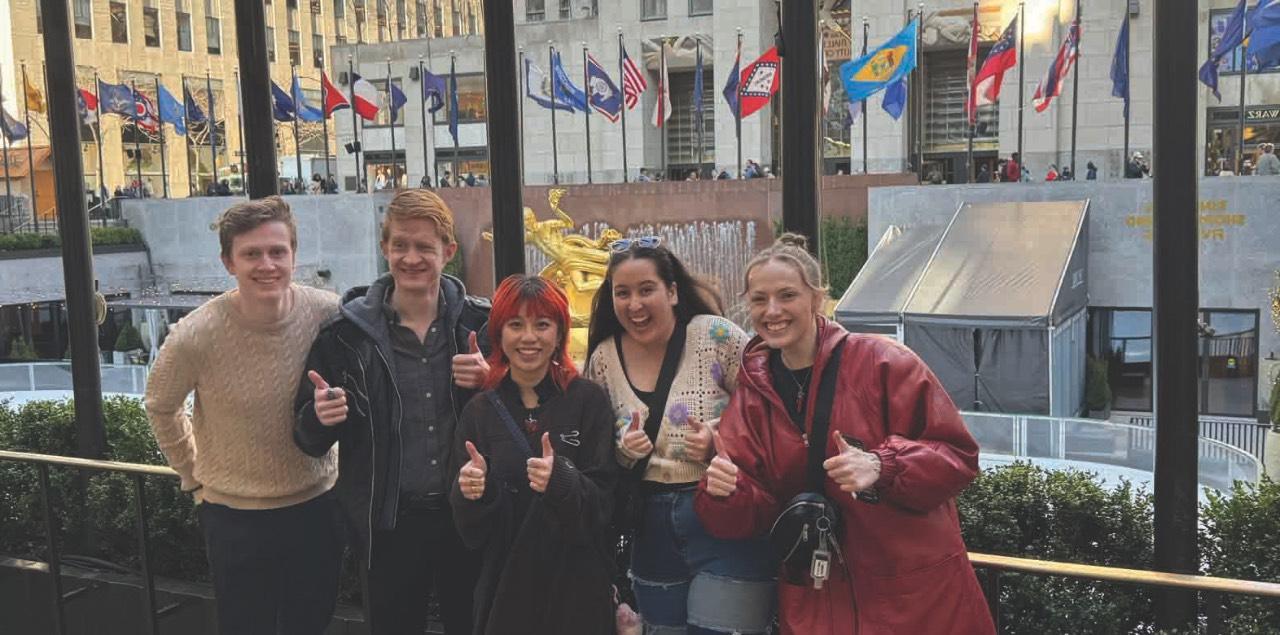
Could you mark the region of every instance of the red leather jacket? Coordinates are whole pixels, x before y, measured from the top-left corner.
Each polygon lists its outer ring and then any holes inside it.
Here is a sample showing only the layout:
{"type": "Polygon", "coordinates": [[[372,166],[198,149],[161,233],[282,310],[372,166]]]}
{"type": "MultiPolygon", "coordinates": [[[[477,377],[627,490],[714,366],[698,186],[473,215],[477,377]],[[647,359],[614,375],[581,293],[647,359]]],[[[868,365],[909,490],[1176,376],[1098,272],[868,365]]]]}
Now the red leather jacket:
{"type": "MultiPolygon", "coordinates": [[[[837,344],[845,347],[837,380],[837,397],[832,408],[831,428],[859,440],[880,458],[879,503],[858,502],[828,478],[825,492],[843,511],[843,534],[839,539],[848,567],[836,566],[823,590],[779,582],[779,611],[783,634],[806,635],[840,634],[877,635],[984,634],[996,632],[961,537],[954,497],[974,479],[978,468],[978,448],[942,385],[922,361],[907,348],[883,337],[849,334],[837,324],[819,317],[819,345],[812,377],[816,383],[837,344]]],[[[695,508],[708,532],[722,539],[738,539],[766,535],[784,504],[803,490],[807,447],[772,385],[768,365],[768,347],[757,337],[746,346],[738,387],[718,426],[727,451],[740,470],[737,490],[723,499],[707,494],[705,478],[696,495],[695,508]]],[[[806,412],[813,413],[816,390],[812,391],[806,412]]],[[[828,434],[827,457],[837,453],[828,434]]]]}

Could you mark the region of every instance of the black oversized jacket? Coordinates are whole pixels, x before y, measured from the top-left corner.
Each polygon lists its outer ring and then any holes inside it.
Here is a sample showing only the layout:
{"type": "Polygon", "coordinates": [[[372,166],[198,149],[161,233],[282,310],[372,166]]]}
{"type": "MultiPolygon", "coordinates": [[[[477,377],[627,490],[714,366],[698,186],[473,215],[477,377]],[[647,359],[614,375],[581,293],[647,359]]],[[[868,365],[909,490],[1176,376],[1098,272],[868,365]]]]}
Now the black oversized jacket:
{"type": "MultiPolygon", "coordinates": [[[[484,394],[477,395],[463,410],[449,464],[455,478],[450,494],[455,523],[464,544],[480,552],[483,562],[475,597],[476,635],[606,635],[614,632],[611,552],[605,535],[619,469],[614,456],[614,416],[604,389],[586,379],[575,378],[562,393],[549,380],[537,387],[542,403],[538,418],[541,429],[549,432],[556,459],[547,490],[542,495],[529,489],[525,453],[484,394]],[[474,502],[463,497],[456,481],[457,471],[470,459],[464,445],[469,439],[488,462],[485,496],[474,502]]],[[[516,420],[521,417],[518,391],[508,378],[498,390],[516,420]]],[[[536,455],[541,456],[541,433],[522,432],[536,455]]]]}
{"type": "MultiPolygon", "coordinates": [[[[323,455],[335,442],[339,443],[339,475],[335,489],[348,525],[358,542],[354,546],[371,562],[373,530],[389,530],[395,526],[399,494],[400,460],[411,460],[400,452],[401,400],[394,381],[394,361],[383,303],[392,280],[388,273],[368,287],[352,288],[345,296],[338,316],[322,327],[310,351],[295,401],[294,443],[312,457],[323,455]],[[347,391],[348,420],[334,426],[325,426],[317,420],[314,408],[314,388],[305,371],[316,370],[333,387],[347,391]]],[[[452,333],[449,356],[467,351],[469,334],[476,331],[482,351],[487,349],[488,301],[467,296],[460,280],[447,275],[440,280],[444,299],[441,316],[447,333],[452,333]]],[[[448,425],[439,425],[440,447],[446,450],[453,447],[454,421],[474,391],[454,387],[449,393],[455,414],[448,425]]],[[[447,484],[456,478],[456,471],[446,472],[447,484]]]]}

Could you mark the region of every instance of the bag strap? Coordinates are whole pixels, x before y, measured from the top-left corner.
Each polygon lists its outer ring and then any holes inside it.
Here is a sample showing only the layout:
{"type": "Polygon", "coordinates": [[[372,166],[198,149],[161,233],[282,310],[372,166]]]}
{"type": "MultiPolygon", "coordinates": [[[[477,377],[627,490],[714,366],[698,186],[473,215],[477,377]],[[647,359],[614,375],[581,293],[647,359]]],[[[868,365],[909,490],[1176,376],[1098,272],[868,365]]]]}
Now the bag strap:
{"type": "Polygon", "coordinates": [[[519,428],[511,414],[495,390],[488,390],[483,393],[497,412],[500,418],[504,423],[509,433],[515,442],[516,447],[524,452],[527,458],[535,458],[532,448],[528,440],[519,428]]]}
{"type": "Polygon", "coordinates": [[[815,401],[815,409],[813,413],[812,426],[808,439],[807,491],[822,494],[825,490],[826,473],[823,466],[827,444],[826,439],[830,426],[830,418],[836,391],[836,381],[840,366],[846,338],[842,336],[824,367],[815,401]]]}

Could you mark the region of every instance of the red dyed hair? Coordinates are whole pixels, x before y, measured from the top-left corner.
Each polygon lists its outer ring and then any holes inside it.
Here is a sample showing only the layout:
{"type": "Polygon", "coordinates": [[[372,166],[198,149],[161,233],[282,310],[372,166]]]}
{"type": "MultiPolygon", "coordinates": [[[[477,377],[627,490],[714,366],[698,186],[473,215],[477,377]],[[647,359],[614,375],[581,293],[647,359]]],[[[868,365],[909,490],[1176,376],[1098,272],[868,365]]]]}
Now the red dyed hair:
{"type": "Polygon", "coordinates": [[[494,389],[509,372],[509,363],[502,349],[502,334],[507,322],[519,316],[522,309],[526,310],[531,317],[548,318],[556,322],[560,340],[551,360],[549,371],[553,380],[561,390],[565,390],[570,382],[578,376],[578,372],[567,351],[569,336],[570,318],[567,296],[559,287],[540,277],[516,274],[508,277],[501,283],[493,296],[488,331],[492,349],[488,359],[490,370],[484,382],[484,389],[494,389]]]}

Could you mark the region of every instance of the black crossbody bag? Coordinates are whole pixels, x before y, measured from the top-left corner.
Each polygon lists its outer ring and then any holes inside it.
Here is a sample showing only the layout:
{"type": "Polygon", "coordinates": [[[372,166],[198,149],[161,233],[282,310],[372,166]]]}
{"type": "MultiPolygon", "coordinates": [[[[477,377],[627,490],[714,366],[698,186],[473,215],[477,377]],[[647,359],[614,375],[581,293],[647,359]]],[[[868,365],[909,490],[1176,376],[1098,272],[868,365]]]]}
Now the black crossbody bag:
{"type": "MultiPolygon", "coordinates": [[[[805,490],[789,500],[769,531],[769,538],[775,557],[782,563],[785,582],[796,585],[811,585],[820,590],[830,575],[833,555],[841,565],[845,561],[839,546],[842,519],[839,506],[825,495],[826,472],[823,466],[837,379],[844,348],[843,339],[835,348],[822,373],[816,398],[812,429],[809,435],[805,490]]],[[[871,492],[863,492],[857,498],[866,502],[878,502],[878,496],[871,492]]],[[[862,449],[862,444],[855,439],[848,442],[862,449]]]]}

